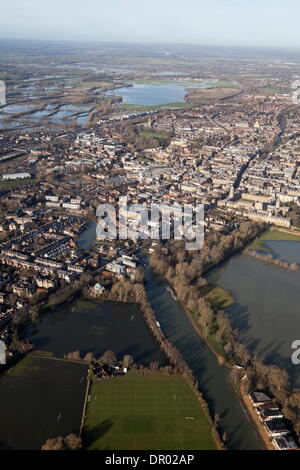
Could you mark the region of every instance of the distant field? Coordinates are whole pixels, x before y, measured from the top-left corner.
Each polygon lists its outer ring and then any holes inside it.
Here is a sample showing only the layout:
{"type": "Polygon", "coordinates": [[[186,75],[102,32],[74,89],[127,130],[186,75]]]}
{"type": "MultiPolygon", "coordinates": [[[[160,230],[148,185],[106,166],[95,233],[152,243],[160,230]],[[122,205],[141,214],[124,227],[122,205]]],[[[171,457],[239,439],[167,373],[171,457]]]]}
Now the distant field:
{"type": "Polygon", "coordinates": [[[210,82],[208,81],[207,83],[216,87],[223,87],[228,88],[233,87],[238,87],[241,86],[237,83],[233,82],[224,82],[226,81],[220,82],[210,82]]]}
{"type": "Polygon", "coordinates": [[[173,103],[168,103],[157,105],[139,105],[123,103],[120,104],[120,108],[127,111],[149,111],[167,108],[165,109],[174,108],[189,108],[196,105],[193,105],[193,103],[185,102],[175,102],[173,103]]]}
{"type": "Polygon", "coordinates": [[[214,449],[218,448],[212,436],[211,425],[204,412],[197,398],[192,391],[186,381],[178,377],[162,376],[157,374],[141,376],[133,372],[124,377],[109,379],[103,382],[93,384],[86,419],[83,436],[85,449],[94,450],[108,449],[123,450],[149,450],[160,449],[171,450],[214,449]]]}
{"type": "Polygon", "coordinates": [[[153,79],[150,78],[146,79],[134,80],[134,83],[138,84],[161,85],[174,85],[188,87],[200,85],[205,84],[208,82],[200,81],[177,80],[175,79],[153,79]]]}
{"type": "Polygon", "coordinates": [[[268,87],[270,88],[266,88],[266,91],[273,94],[288,94],[293,92],[293,89],[289,88],[279,87],[268,87]]]}
{"type": "Polygon", "coordinates": [[[267,231],[262,233],[262,235],[260,236],[248,245],[247,248],[251,250],[253,250],[270,251],[265,247],[263,245],[266,240],[267,241],[296,241],[300,242],[300,235],[287,233],[275,230],[269,230],[267,231]]]}
{"type": "Polygon", "coordinates": [[[145,130],[140,133],[140,134],[148,137],[151,137],[159,139],[167,139],[170,137],[166,134],[161,132],[154,132],[150,130],[145,130]]]}
{"type": "Polygon", "coordinates": [[[83,80],[77,83],[77,85],[78,87],[91,89],[91,88],[104,87],[109,87],[113,85],[113,83],[112,82],[104,81],[95,81],[97,80],[91,81],[85,81],[83,80]]]}
{"type": "Polygon", "coordinates": [[[188,81],[188,80],[165,79],[153,79],[150,78],[146,79],[135,80],[134,83],[140,84],[144,84],[163,85],[163,84],[170,85],[184,86],[185,88],[196,87],[201,85],[205,85],[215,87],[237,87],[239,84],[232,82],[222,82],[206,80],[198,80],[193,81],[193,80],[188,81]]]}
{"type": "Polygon", "coordinates": [[[0,189],[7,189],[24,186],[31,185],[37,183],[37,179],[35,178],[25,179],[6,180],[0,179],[0,189]]]}

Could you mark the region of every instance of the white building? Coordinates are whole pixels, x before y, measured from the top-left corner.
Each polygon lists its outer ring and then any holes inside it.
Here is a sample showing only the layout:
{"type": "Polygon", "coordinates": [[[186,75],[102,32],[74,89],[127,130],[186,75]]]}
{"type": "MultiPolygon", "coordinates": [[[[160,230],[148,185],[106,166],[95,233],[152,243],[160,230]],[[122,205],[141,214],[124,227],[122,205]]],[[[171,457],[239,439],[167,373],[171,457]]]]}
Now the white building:
{"type": "Polygon", "coordinates": [[[113,262],[107,264],[106,267],[107,270],[112,272],[116,274],[124,274],[125,272],[125,268],[124,266],[117,263],[113,261],[113,262]]]}
{"type": "Polygon", "coordinates": [[[9,180],[22,179],[31,178],[31,174],[27,172],[21,172],[17,173],[3,174],[2,177],[5,180],[9,180]]]}

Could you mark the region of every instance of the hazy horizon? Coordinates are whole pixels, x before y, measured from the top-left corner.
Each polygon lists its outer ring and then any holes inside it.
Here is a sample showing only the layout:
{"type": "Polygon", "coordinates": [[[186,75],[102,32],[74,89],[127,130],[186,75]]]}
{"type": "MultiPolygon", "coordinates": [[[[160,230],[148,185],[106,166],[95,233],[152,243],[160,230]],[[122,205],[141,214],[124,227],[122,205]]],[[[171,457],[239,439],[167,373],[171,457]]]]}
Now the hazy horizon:
{"type": "Polygon", "coordinates": [[[298,19],[300,15],[300,3],[296,0],[287,0],[283,3],[277,0],[212,0],[208,2],[201,0],[186,0],[184,4],[178,0],[152,0],[152,3],[136,0],[112,0],[109,4],[101,0],[86,0],[83,4],[82,0],[45,0],[41,3],[37,0],[12,0],[1,7],[0,24],[0,39],[15,40],[40,40],[121,43],[201,45],[206,46],[300,48],[300,36],[298,30],[298,19]]]}

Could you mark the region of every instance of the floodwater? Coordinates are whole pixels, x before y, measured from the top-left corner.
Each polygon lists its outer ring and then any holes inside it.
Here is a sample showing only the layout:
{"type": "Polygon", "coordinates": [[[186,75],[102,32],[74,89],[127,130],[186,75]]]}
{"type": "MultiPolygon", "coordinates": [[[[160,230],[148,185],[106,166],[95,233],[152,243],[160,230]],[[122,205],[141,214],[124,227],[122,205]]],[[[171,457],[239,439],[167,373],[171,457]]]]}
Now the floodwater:
{"type": "Polygon", "coordinates": [[[0,406],[0,450],[8,449],[19,450],[39,450],[47,439],[79,432],[86,386],[87,365],[52,359],[27,357],[6,372],[0,375],[0,391],[1,395],[0,406]]]}
{"type": "Polygon", "coordinates": [[[63,119],[71,119],[75,115],[89,110],[91,106],[89,105],[82,105],[78,106],[74,105],[64,105],[54,114],[49,118],[54,122],[58,122],[62,120],[63,119]]]}
{"type": "MultiPolygon", "coordinates": [[[[186,95],[187,94],[186,87],[192,87],[189,83],[182,85],[170,83],[163,84],[155,83],[150,83],[142,84],[136,83],[131,87],[125,87],[107,91],[106,95],[118,95],[122,96],[123,103],[137,105],[160,105],[174,103],[183,103],[186,95]]],[[[207,88],[211,86],[204,83],[192,85],[198,88],[207,88]]]]}
{"type": "Polygon", "coordinates": [[[113,350],[119,360],[126,354],[132,355],[136,363],[148,365],[153,361],[158,361],[160,365],[165,365],[167,361],[164,355],[160,350],[158,345],[148,329],[138,305],[132,303],[114,302],[85,299],[80,299],[63,306],[44,316],[40,324],[32,328],[30,338],[37,350],[51,351],[56,356],[61,357],[68,353],[79,350],[83,356],[91,351],[97,359],[108,349],[113,350]]]}
{"type": "Polygon", "coordinates": [[[64,105],[57,109],[57,104],[48,103],[43,109],[37,110],[29,114],[25,114],[29,111],[34,109],[32,105],[28,104],[19,104],[9,105],[0,109],[0,128],[16,129],[20,126],[20,122],[25,119],[27,123],[39,124],[42,127],[45,123],[45,118],[52,124],[65,122],[67,120],[71,121],[76,120],[78,124],[84,126],[87,121],[91,107],[91,105],[64,105]],[[11,118],[16,113],[26,113],[7,122],[5,118],[11,118]]]}
{"type": "Polygon", "coordinates": [[[82,232],[78,238],[78,244],[79,248],[84,249],[89,249],[93,244],[96,236],[96,232],[97,224],[94,222],[88,222],[88,226],[87,229],[82,232]]]}
{"type": "MultiPolygon", "coordinates": [[[[293,351],[291,347],[294,340],[300,339],[299,289],[300,283],[300,271],[294,272],[245,255],[237,255],[210,273],[208,277],[209,281],[229,291],[235,301],[226,311],[234,327],[240,331],[239,340],[252,352],[269,364],[275,364],[288,372],[290,377],[292,386],[300,386],[300,368],[292,363],[291,356],[293,351]]],[[[287,261],[300,263],[300,243],[296,241],[268,241],[263,244],[272,253],[274,258],[287,261]]]]}

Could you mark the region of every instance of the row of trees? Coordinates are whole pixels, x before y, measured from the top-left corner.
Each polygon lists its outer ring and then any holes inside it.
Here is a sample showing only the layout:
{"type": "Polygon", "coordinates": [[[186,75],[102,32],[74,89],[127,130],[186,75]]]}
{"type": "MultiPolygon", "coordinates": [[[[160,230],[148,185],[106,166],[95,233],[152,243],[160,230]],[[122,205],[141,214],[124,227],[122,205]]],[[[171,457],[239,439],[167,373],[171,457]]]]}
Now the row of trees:
{"type": "Polygon", "coordinates": [[[80,437],[75,434],[71,433],[73,434],[69,434],[65,437],[59,436],[55,438],[48,439],[42,447],[41,450],[55,450],[53,451],[62,450],[80,450],[82,447],[82,441],[80,437]]]}
{"type": "MultiPolygon", "coordinates": [[[[294,428],[300,438],[300,390],[290,390],[287,372],[274,365],[265,364],[247,350],[244,345],[237,341],[238,331],[232,328],[230,321],[224,311],[213,308],[205,297],[207,290],[207,280],[200,276],[215,263],[221,261],[221,256],[227,256],[229,250],[251,238],[261,227],[255,223],[252,227],[247,224],[242,230],[242,238],[239,234],[229,235],[213,234],[207,238],[203,254],[199,253],[193,256],[189,253],[184,251],[181,243],[172,241],[168,246],[157,246],[150,258],[150,264],[157,271],[172,285],[179,299],[185,307],[193,316],[205,337],[214,334],[216,340],[222,347],[227,360],[234,359],[238,363],[243,366],[242,370],[232,369],[232,377],[234,382],[238,383],[244,375],[248,378],[242,382],[248,391],[254,388],[268,389],[282,405],[285,416],[293,422],[294,428]]],[[[289,269],[296,270],[296,266],[288,265],[289,269]]]]}
{"type": "Polygon", "coordinates": [[[274,257],[270,254],[264,255],[253,250],[251,250],[245,249],[244,253],[248,255],[269,263],[274,264],[280,267],[294,271],[298,271],[299,267],[297,263],[290,263],[280,260],[272,258],[274,257]]]}
{"type": "MultiPolygon", "coordinates": [[[[169,242],[167,247],[156,249],[152,255],[152,262],[160,273],[165,275],[170,267],[176,270],[176,276],[180,275],[190,283],[194,282],[208,270],[215,266],[225,258],[234,252],[243,249],[249,241],[259,234],[264,228],[263,224],[245,221],[240,223],[239,229],[229,234],[225,234],[218,232],[213,232],[206,234],[203,247],[198,251],[186,251],[184,242],[173,240],[169,242]]],[[[171,269],[170,273],[175,272],[171,269]]]]}
{"type": "Polygon", "coordinates": [[[64,357],[64,359],[75,361],[82,361],[87,362],[90,364],[108,365],[111,366],[121,365],[128,368],[134,364],[134,360],[132,356],[128,354],[124,354],[122,361],[118,361],[118,360],[115,354],[112,350],[106,350],[99,358],[95,358],[94,354],[91,352],[86,353],[85,355],[81,355],[80,351],[76,351],[67,353],[64,357]]]}

